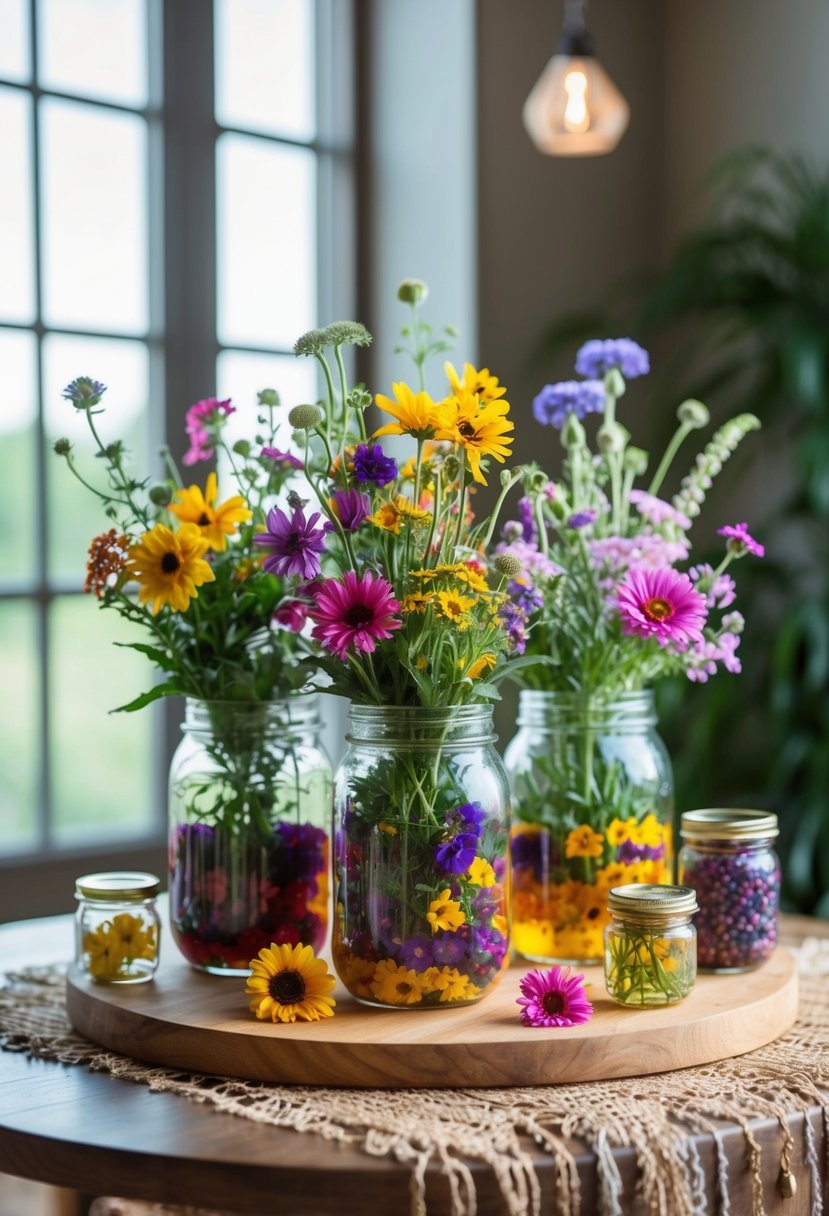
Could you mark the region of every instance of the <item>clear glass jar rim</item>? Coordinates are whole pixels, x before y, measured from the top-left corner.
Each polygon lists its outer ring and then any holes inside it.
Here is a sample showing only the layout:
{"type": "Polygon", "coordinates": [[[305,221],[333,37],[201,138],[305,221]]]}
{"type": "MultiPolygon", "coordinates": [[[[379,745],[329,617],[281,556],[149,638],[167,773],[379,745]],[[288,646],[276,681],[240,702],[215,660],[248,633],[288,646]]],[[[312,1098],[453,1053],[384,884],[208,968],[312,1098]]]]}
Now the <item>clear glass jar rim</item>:
{"type": "Polygon", "coordinates": [[[683,838],[710,841],[726,839],[733,840],[758,840],[766,838],[774,839],[779,835],[778,816],[771,812],[738,808],[709,808],[685,812],[681,816],[680,834],[683,838]]]}
{"type": "Polygon", "coordinates": [[[76,879],[75,889],[76,897],[104,902],[123,901],[139,901],[153,898],[161,891],[161,880],[157,876],[146,872],[114,871],[88,874],[76,879]]]}
{"type": "Polygon", "coordinates": [[[441,725],[445,723],[489,723],[493,715],[493,707],[490,702],[471,705],[434,707],[350,704],[348,713],[349,719],[356,723],[362,722],[371,723],[384,721],[430,725],[441,725]]]}
{"type": "Polygon", "coordinates": [[[292,725],[307,727],[321,724],[319,695],[316,691],[294,694],[281,698],[264,701],[244,701],[208,700],[190,697],[185,697],[185,718],[181,729],[210,729],[213,724],[213,715],[220,718],[233,717],[237,725],[242,726],[249,721],[253,723],[270,719],[292,725]]]}
{"type": "Polygon", "coordinates": [[[654,690],[650,688],[617,692],[607,698],[596,692],[589,694],[557,690],[521,689],[519,696],[519,705],[531,708],[554,707],[558,706],[586,710],[606,710],[618,707],[650,709],[654,704],[654,690]]]}

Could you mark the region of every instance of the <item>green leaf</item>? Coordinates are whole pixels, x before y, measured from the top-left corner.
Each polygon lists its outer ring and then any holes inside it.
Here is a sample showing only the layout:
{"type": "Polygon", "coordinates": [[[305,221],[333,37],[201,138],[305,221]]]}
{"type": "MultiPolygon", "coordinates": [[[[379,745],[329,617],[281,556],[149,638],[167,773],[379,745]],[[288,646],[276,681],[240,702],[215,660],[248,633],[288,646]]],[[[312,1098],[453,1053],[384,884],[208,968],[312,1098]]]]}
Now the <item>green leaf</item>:
{"type": "Polygon", "coordinates": [[[181,685],[176,681],[168,681],[157,685],[150,691],[142,694],[129,703],[118,707],[110,712],[114,713],[127,712],[133,712],[143,707],[166,696],[182,694],[181,685]]]}

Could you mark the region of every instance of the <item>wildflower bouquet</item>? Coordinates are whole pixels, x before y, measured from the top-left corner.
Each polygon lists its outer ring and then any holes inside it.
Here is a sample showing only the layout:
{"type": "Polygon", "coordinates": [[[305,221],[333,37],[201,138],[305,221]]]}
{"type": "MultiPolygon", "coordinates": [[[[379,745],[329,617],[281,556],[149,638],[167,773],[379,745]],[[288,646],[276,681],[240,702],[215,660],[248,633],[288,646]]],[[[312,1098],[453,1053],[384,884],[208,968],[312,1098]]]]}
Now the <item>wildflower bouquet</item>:
{"type": "Polygon", "coordinates": [[[678,428],[649,477],[650,459],[615,416],[628,381],[649,371],[648,353],[629,339],[587,342],[578,353],[575,371],[583,378],[545,386],[532,403],[536,421],[559,432],[564,455],[562,477],[554,483],[536,467],[526,470],[519,519],[504,526],[499,552],[521,562],[521,573],[508,583],[512,606],[525,632],[525,652],[548,655],[552,663],[527,669],[522,704],[523,731],[508,750],[519,820],[513,841],[515,946],[530,957],[593,960],[600,956],[608,888],[626,882],[672,882],[671,795],[670,765],[655,730],[651,685],[661,677],[677,672],[703,683],[720,668],[739,672],[737,651],[744,620],[734,608],[736,586],[728,568],[739,556],[764,553],[742,524],[724,526],[725,548],[719,565],[691,564],[690,530],[714,478],[745,435],[760,425],[754,415],[741,414],[715,432],[670,501],[659,496],[683,441],[710,421],[707,409],[699,401],[687,400],[678,407],[678,428]],[[597,415],[596,450],[591,449],[584,424],[589,415],[597,415]]]}
{"type": "Polygon", "coordinates": [[[373,399],[388,420],[370,435],[364,411],[373,401],[366,389],[347,385],[341,348],[371,341],[364,327],[346,322],[306,334],[296,342],[296,355],[317,358],[328,392],[321,404],[296,406],[288,417],[305,436],[304,470],[315,499],[312,515],[272,511],[261,543],[277,560],[295,562],[324,546],[322,577],[300,582],[296,604],[307,617],[318,666],[327,673],[333,690],[352,700],[349,753],[335,780],[335,963],[350,992],[371,1003],[396,1006],[462,1003],[476,998],[498,977],[507,959],[506,879],[507,805],[503,771],[492,749],[491,706],[499,682],[516,661],[505,579],[518,568],[513,557],[487,557],[499,507],[520,474],[502,473],[500,494],[492,515],[476,523],[473,511],[474,493],[486,481],[488,460],[504,461],[513,438],[505,390],[491,374],[466,365],[461,376],[446,363],[447,384],[440,399],[426,391],[425,368],[428,357],[446,346],[419,317],[426,285],[412,280],[401,285],[400,298],[411,306],[412,322],[402,333],[419,377],[415,388],[401,382],[373,399]]]}
{"type": "MultiPolygon", "coordinates": [[[[80,470],[68,440],[54,445],[74,475],[96,495],[113,526],[91,541],[85,590],[144,632],[145,640],[125,643],[148,657],[164,678],[121,709],[132,712],[162,697],[178,694],[187,697],[186,737],[174,759],[170,785],[171,922],[182,952],[197,966],[246,969],[251,955],[271,941],[320,945],[326,931],[327,865],[326,810],[331,791],[327,759],[308,750],[313,717],[306,698],[291,696],[307,687],[310,670],[291,625],[294,611],[282,563],[261,560],[257,534],[265,526],[266,506],[276,495],[288,493],[302,462],[277,444],[279,397],[273,389],[259,393],[256,436],[228,445],[224,435],[228,417],[236,411],[230,400],[205,399],[188,409],[186,467],[206,461],[222,451],[236,491],[223,498],[215,471],[202,482],[186,485],[166,449],[167,478],[156,482],[132,476],[122,441],[104,441],[99,429],[105,385],[79,376],[63,394],[86,417],[104,476],[98,479],[80,470]]],[[[319,561],[306,554],[302,571],[309,577],[319,570],[319,561]]]]}

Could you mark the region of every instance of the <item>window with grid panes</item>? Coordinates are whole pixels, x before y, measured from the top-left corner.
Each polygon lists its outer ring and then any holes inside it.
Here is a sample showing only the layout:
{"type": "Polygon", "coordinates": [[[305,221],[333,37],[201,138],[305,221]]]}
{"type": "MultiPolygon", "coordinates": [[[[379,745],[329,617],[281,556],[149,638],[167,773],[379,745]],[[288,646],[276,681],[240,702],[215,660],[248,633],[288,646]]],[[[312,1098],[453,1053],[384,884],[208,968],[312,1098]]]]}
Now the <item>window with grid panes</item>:
{"type": "MultiPolygon", "coordinates": [[[[84,416],[60,397],[65,384],[82,374],[107,383],[104,439],[125,438],[138,476],[160,471],[156,449],[163,438],[180,454],[186,407],[199,396],[231,396],[238,410],[233,423],[249,435],[258,389],[274,386],[288,403],[318,396],[314,370],[289,352],[302,330],[351,311],[353,179],[350,109],[350,5],[339,0],[187,0],[110,0],[0,0],[0,160],[5,184],[0,194],[0,441],[0,664],[5,692],[0,699],[0,858],[7,862],[161,838],[164,828],[165,712],[159,705],[127,716],[108,713],[150,685],[155,675],[146,658],[113,643],[144,639],[82,592],[87,545],[107,524],[93,496],[75,481],[51,448],[58,437],[70,439],[78,467],[95,479],[94,451],[84,416]],[[211,205],[182,217],[174,232],[176,171],[166,139],[173,123],[187,130],[190,198],[209,198],[211,205]],[[200,299],[216,306],[195,308],[186,273],[198,264],[200,299]]],[[[202,482],[209,466],[189,470],[202,482]]]]}

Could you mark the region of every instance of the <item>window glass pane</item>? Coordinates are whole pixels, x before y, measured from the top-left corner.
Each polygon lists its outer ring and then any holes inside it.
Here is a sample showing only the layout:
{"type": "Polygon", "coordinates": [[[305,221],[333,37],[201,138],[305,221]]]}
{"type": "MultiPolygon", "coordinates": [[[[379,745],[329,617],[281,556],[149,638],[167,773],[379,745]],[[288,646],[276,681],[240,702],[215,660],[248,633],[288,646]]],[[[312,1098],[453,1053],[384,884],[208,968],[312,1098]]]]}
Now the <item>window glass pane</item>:
{"type": "Polygon", "coordinates": [[[3,761],[0,765],[0,854],[7,854],[33,847],[36,843],[39,758],[38,753],[39,690],[38,677],[36,609],[33,604],[10,600],[0,603],[0,670],[5,688],[9,694],[0,698],[0,737],[3,741],[3,761]]]}
{"type": "Polygon", "coordinates": [[[29,36],[29,0],[0,0],[0,77],[18,81],[28,81],[31,76],[30,41],[29,36]]]}
{"type": "Polygon", "coordinates": [[[316,247],[315,157],[307,150],[276,146],[254,138],[226,135],[219,138],[217,150],[218,305],[219,341],[224,345],[264,345],[291,348],[296,338],[313,326],[316,310],[316,247]]]}
{"type": "Polygon", "coordinates": [[[78,327],[142,333],[148,328],[146,177],[147,169],[147,131],[144,119],[64,101],[45,99],[42,104],[42,143],[44,315],[47,324],[59,327],[78,327]]]}
{"type": "MultiPolygon", "coordinates": [[[[241,438],[252,440],[257,433],[257,416],[262,412],[257,403],[257,394],[261,389],[274,388],[280,395],[281,404],[275,416],[280,425],[276,446],[302,457],[303,449],[292,443],[293,432],[287,421],[287,413],[296,404],[316,401],[319,396],[315,360],[290,356],[267,355],[224,350],[217,359],[217,392],[220,399],[231,398],[237,412],[229,417],[226,433],[230,444],[241,438]]],[[[225,458],[220,454],[218,470],[220,480],[226,487],[232,475],[225,458]]]]}
{"type": "Polygon", "coordinates": [[[36,401],[36,346],[33,334],[0,330],[0,367],[3,379],[3,399],[0,408],[0,519],[15,522],[3,530],[0,546],[0,579],[33,579],[36,569],[36,470],[35,455],[37,406],[36,401]]]}
{"type": "Polygon", "coordinates": [[[152,708],[133,714],[111,714],[111,710],[153,686],[154,671],[148,659],[114,642],[147,640],[143,633],[127,625],[114,609],[100,610],[93,597],[60,597],[51,605],[49,622],[51,659],[49,713],[51,734],[50,783],[56,843],[62,846],[149,834],[155,825],[152,810],[152,708]]]}
{"type": "Polygon", "coordinates": [[[221,125],[284,135],[301,141],[310,141],[315,134],[314,65],[314,0],[215,0],[216,116],[221,125]]]}
{"type": "Polygon", "coordinates": [[[109,386],[103,402],[106,412],[93,418],[103,444],[121,439],[127,448],[127,469],[139,481],[150,475],[146,430],[149,366],[148,350],[142,342],[49,335],[44,340],[44,418],[47,443],[46,464],[48,544],[48,571],[51,579],[70,579],[75,586],[82,586],[89,544],[93,538],[112,527],[99,500],[72,476],[64,460],[50,451],[56,438],[69,438],[78,471],[93,485],[104,490],[107,484],[103,462],[95,457],[96,448],[85,413],[61,397],[64,387],[78,375],[87,375],[109,386]]]}
{"type": "Polygon", "coordinates": [[[147,104],[147,20],[144,0],[38,0],[39,82],[43,88],[107,100],[138,107],[147,104]]]}
{"type": "Polygon", "coordinates": [[[0,191],[0,316],[3,320],[29,324],[35,318],[35,298],[33,244],[32,161],[32,117],[30,96],[15,89],[0,88],[0,163],[3,167],[3,185],[0,191]]]}

